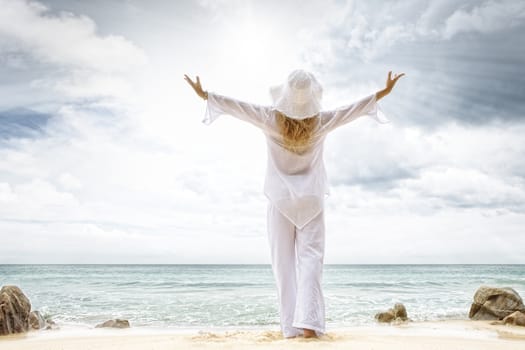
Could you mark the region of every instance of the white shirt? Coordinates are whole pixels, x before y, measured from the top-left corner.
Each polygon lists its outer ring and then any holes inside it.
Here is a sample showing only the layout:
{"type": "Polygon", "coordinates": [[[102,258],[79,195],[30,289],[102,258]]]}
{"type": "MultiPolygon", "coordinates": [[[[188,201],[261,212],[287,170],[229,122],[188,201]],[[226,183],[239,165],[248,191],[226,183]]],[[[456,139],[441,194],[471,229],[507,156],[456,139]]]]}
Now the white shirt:
{"type": "Polygon", "coordinates": [[[332,110],[319,112],[318,123],[315,129],[311,140],[312,144],[303,154],[296,154],[283,147],[282,138],[276,120],[276,109],[272,106],[266,106],[248,103],[208,91],[208,96],[205,116],[203,123],[209,125],[221,115],[230,115],[253,124],[262,130],[266,137],[268,149],[267,168],[264,187],[264,193],[272,203],[279,211],[299,228],[303,227],[323,209],[324,203],[324,196],[329,194],[329,190],[326,172],[323,159],[323,146],[326,135],[337,127],[350,122],[361,116],[369,116],[381,124],[390,122],[384,115],[378,105],[375,94],[370,95],[354,103],[332,110]]]}

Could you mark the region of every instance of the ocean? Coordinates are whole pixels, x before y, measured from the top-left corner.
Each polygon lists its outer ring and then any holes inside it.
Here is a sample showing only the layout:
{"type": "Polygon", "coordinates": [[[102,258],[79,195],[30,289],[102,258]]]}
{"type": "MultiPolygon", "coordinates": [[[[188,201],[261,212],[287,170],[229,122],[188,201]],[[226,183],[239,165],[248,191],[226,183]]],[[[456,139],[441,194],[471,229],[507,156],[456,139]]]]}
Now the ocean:
{"type": "MultiPolygon", "coordinates": [[[[108,319],[121,318],[129,320],[132,327],[175,328],[186,329],[279,327],[277,296],[270,265],[93,265],[0,265],[0,285],[18,285],[30,299],[33,308],[50,317],[62,328],[89,328],[108,319]]],[[[415,321],[455,319],[468,319],[468,313],[475,291],[482,285],[514,288],[525,299],[525,265],[455,265],[325,265],[323,277],[327,327],[363,326],[376,324],[374,314],[392,307],[398,301],[406,306],[409,318],[415,321]]]]}

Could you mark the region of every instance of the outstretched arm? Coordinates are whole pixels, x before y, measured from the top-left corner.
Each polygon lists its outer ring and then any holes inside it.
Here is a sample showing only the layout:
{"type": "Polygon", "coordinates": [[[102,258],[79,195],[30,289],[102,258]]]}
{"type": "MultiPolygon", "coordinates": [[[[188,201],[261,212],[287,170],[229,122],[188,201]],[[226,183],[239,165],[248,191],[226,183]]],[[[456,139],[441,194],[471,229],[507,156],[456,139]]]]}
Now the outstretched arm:
{"type": "Polygon", "coordinates": [[[405,75],[404,73],[398,74],[394,74],[394,76],[392,79],[392,73],[390,70],[387,77],[387,79],[385,88],[377,92],[376,93],[376,101],[377,101],[389,94],[395,85],[398,79],[405,75]]]}
{"type": "Polygon", "coordinates": [[[270,107],[244,102],[233,98],[221,95],[216,93],[203,90],[198,75],[195,82],[185,74],[185,79],[192,87],[199,97],[200,97],[207,101],[207,105],[205,117],[203,121],[206,124],[210,124],[221,115],[226,114],[248,122],[262,129],[265,129],[267,119],[270,113],[271,109],[270,107]]]}
{"type": "Polygon", "coordinates": [[[390,93],[398,79],[404,75],[404,73],[396,74],[392,79],[392,72],[390,71],[387,78],[386,86],[385,88],[358,101],[348,105],[329,111],[325,111],[320,113],[323,127],[327,132],[354,120],[361,116],[367,115],[381,123],[389,122],[380,109],[377,101],[390,93]]]}

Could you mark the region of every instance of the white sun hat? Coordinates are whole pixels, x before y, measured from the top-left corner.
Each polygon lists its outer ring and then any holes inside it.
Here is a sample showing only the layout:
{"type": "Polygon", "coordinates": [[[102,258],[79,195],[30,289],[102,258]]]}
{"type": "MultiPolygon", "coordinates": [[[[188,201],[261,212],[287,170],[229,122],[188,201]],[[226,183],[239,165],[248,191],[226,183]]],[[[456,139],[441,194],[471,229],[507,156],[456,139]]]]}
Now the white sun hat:
{"type": "Polygon", "coordinates": [[[321,109],[321,102],[323,90],[321,86],[312,73],[306,71],[298,68],[290,73],[285,83],[280,85],[274,86],[270,88],[270,94],[272,98],[275,109],[291,118],[300,120],[315,116],[321,109]]]}

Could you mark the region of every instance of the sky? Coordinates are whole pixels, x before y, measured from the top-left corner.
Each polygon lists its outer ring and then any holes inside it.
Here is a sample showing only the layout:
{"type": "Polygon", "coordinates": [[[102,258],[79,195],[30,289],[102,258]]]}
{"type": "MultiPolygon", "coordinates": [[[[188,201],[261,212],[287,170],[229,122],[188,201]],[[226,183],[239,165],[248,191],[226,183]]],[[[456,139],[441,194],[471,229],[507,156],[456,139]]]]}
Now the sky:
{"type": "Polygon", "coordinates": [[[407,74],[379,104],[391,122],[383,125],[365,116],[332,132],[325,141],[325,159],[331,193],[326,202],[326,263],[370,264],[441,263],[525,263],[525,27],[525,1],[408,0],[392,1],[276,1],[60,0],[44,1],[0,0],[0,263],[270,263],[266,224],[267,200],[263,193],[266,153],[264,134],[252,125],[225,115],[209,126],[202,123],[206,106],[183,79],[184,74],[200,76],[204,89],[253,103],[271,104],[268,88],[284,81],[291,70],[299,68],[311,71],[324,86],[323,109],[349,104],[384,87],[388,70],[407,74]]]}

